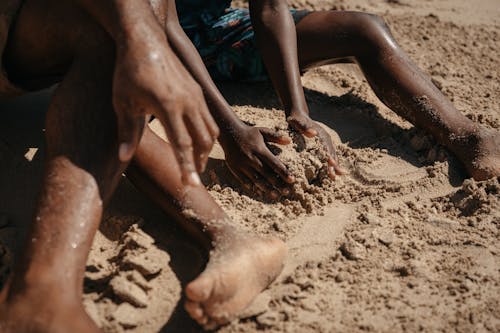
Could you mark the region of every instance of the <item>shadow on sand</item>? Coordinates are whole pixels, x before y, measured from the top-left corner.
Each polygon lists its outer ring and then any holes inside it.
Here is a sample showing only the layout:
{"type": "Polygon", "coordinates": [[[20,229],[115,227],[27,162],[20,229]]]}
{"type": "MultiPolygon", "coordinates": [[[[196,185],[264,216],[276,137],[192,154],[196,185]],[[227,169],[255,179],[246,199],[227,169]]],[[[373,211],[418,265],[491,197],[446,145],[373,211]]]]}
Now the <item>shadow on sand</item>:
{"type": "MultiPolygon", "coordinates": [[[[0,213],[8,217],[10,223],[0,229],[0,241],[9,247],[14,254],[18,253],[19,247],[29,226],[43,172],[44,146],[43,130],[45,113],[50,97],[50,89],[10,101],[0,103],[1,118],[0,127],[0,213]]],[[[405,130],[380,116],[376,107],[349,93],[339,97],[330,96],[313,90],[306,90],[306,95],[310,108],[312,118],[322,122],[337,132],[343,142],[354,148],[370,147],[385,148],[389,154],[403,158],[413,165],[420,167],[416,154],[410,150],[402,152],[400,145],[396,148],[380,138],[389,136],[397,140],[407,140],[409,130],[405,130]]],[[[202,271],[207,254],[189,244],[193,243],[186,234],[179,230],[163,212],[124,179],[119,186],[107,210],[107,214],[130,215],[141,216],[147,223],[142,228],[157,241],[157,245],[169,253],[171,258],[170,265],[183,287],[202,271]]],[[[266,108],[280,108],[279,104],[270,83],[252,84],[232,84],[221,84],[221,89],[231,105],[248,105],[266,108]]],[[[165,318],[166,323],[161,332],[201,332],[200,328],[191,320],[183,309],[183,301],[181,298],[170,318],[165,318]]],[[[454,171],[450,181],[454,183],[461,180],[461,176],[454,171]]],[[[220,161],[212,161],[213,167],[221,168],[220,161]]]]}

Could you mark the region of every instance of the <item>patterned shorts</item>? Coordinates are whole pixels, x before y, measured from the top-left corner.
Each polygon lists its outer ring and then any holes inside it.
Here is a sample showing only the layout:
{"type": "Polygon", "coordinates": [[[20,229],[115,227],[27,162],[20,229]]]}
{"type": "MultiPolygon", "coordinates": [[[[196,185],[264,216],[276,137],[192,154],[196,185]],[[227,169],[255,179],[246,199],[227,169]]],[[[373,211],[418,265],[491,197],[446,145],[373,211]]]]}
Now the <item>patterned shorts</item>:
{"type": "MultiPolygon", "coordinates": [[[[241,9],[229,8],[217,21],[210,26],[193,28],[184,30],[199,52],[214,81],[226,81],[230,80],[251,82],[268,80],[268,76],[260,54],[256,46],[253,29],[248,9],[241,9]]],[[[310,12],[303,10],[290,10],[296,24],[310,12]]]]}

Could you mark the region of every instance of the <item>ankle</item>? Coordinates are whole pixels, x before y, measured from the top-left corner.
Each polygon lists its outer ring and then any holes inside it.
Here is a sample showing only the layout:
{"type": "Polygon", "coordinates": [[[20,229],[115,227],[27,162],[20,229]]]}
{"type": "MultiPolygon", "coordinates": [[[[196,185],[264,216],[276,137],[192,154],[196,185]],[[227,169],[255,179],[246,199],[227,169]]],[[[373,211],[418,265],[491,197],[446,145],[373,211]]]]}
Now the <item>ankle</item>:
{"type": "Polygon", "coordinates": [[[7,302],[16,301],[21,301],[26,300],[30,302],[43,304],[48,300],[55,303],[64,304],[73,304],[81,299],[81,289],[71,285],[66,281],[54,278],[54,276],[39,272],[39,274],[28,273],[21,276],[12,276],[11,283],[6,286],[5,295],[5,299],[7,302]],[[60,292],[63,285],[64,287],[64,292],[60,292]]]}

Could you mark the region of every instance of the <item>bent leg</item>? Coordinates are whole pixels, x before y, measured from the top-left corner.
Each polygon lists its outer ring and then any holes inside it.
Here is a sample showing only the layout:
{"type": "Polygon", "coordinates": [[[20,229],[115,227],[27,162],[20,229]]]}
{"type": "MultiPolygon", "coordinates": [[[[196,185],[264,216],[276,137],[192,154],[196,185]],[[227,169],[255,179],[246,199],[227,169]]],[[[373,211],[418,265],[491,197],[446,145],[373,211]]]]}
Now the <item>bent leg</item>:
{"type": "MultiPolygon", "coordinates": [[[[45,12],[29,11],[31,3],[35,7],[43,3],[51,14],[59,13],[67,19],[73,18],[72,25],[78,26],[84,34],[63,36],[60,40],[61,47],[67,47],[73,37],[78,39],[78,47],[73,50],[70,66],[62,82],[53,95],[46,119],[47,158],[43,185],[31,230],[28,236],[24,250],[15,267],[0,310],[2,332],[97,332],[98,329],[86,314],[81,303],[84,272],[88,253],[101,218],[103,202],[107,200],[113,191],[125,166],[119,162],[115,115],[111,104],[111,89],[114,58],[113,44],[104,32],[90,22],[81,19],[80,14],[73,16],[73,12],[62,10],[63,6],[51,1],[27,1],[25,8],[27,12],[21,12],[18,32],[23,31],[22,21],[26,19],[38,19],[45,24],[39,27],[33,26],[29,36],[16,35],[20,45],[33,39],[38,31],[46,32],[54,27],[40,19],[45,12]]],[[[34,67],[33,77],[43,77],[44,56],[50,55],[52,51],[34,50],[13,48],[11,53],[18,56],[17,60],[37,61],[39,67],[34,67]],[[33,59],[36,54],[42,58],[33,59]]],[[[40,39],[38,47],[43,48],[44,40],[40,39]]],[[[25,73],[25,80],[31,77],[25,73]]]]}
{"type": "Polygon", "coordinates": [[[202,185],[196,186],[187,186],[182,184],[181,173],[171,146],[156,135],[150,129],[146,128],[133,160],[126,172],[128,178],[168,213],[174,216],[181,226],[200,241],[211,254],[206,268],[195,280],[188,284],[185,291],[187,296],[185,307],[189,314],[201,325],[208,329],[226,323],[234,318],[264,289],[274,280],[281,271],[286,251],[285,245],[279,239],[258,237],[235,226],[202,185]]]}
{"type": "Polygon", "coordinates": [[[500,175],[500,136],[498,132],[482,128],[460,113],[434,85],[428,76],[415,65],[397,44],[383,20],[373,15],[354,12],[325,11],[311,13],[301,20],[297,26],[299,63],[305,68],[333,62],[347,58],[357,62],[366,76],[371,87],[382,102],[405,119],[434,136],[438,142],[449,148],[463,162],[471,176],[479,180],[500,175]]]}

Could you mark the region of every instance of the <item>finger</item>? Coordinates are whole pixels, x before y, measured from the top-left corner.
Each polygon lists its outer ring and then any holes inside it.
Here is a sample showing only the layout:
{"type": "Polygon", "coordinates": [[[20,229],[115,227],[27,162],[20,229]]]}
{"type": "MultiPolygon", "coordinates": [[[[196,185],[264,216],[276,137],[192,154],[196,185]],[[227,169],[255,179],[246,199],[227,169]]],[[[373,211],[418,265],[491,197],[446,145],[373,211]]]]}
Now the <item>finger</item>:
{"type": "Polygon", "coordinates": [[[260,172],[256,170],[251,171],[249,170],[244,170],[246,176],[252,180],[254,185],[258,191],[259,194],[264,197],[267,197],[273,200],[277,200],[281,194],[274,189],[272,185],[271,185],[265,181],[265,176],[260,172]]]}
{"type": "Polygon", "coordinates": [[[328,156],[328,160],[327,161],[329,166],[332,167],[338,166],[338,160],[335,148],[332,141],[331,137],[325,130],[320,127],[319,128],[319,136],[320,140],[325,147],[327,151],[328,156]]]}
{"type": "Polygon", "coordinates": [[[295,183],[295,178],[290,173],[286,166],[274,155],[269,151],[259,155],[259,157],[264,164],[272,170],[284,181],[289,184],[295,183]]]}
{"type": "Polygon", "coordinates": [[[139,143],[141,137],[145,122],[145,117],[142,115],[132,115],[125,110],[118,110],[116,114],[117,114],[117,121],[119,149],[118,150],[119,160],[124,163],[125,163],[131,160],[139,143]]]}
{"type": "Polygon", "coordinates": [[[226,160],[226,164],[231,173],[236,179],[243,187],[246,191],[251,192],[252,188],[252,181],[246,177],[243,173],[244,172],[238,172],[232,169],[227,161],[226,160]]]}
{"type": "Polygon", "coordinates": [[[343,175],[347,174],[347,171],[343,168],[342,168],[337,160],[329,159],[330,168],[333,168],[334,173],[337,175],[343,175]]]}
{"type": "Polygon", "coordinates": [[[292,117],[288,117],[287,121],[291,127],[300,133],[308,137],[313,137],[317,135],[318,133],[316,129],[314,127],[314,123],[312,123],[312,121],[308,119],[295,117],[291,116],[292,117]]]}
{"type": "Polygon", "coordinates": [[[255,193],[257,196],[262,197],[264,196],[264,192],[255,184],[256,180],[254,176],[250,176],[253,178],[250,178],[246,175],[251,175],[250,171],[247,173],[243,172],[237,177],[240,177],[245,183],[246,184],[245,189],[250,197],[255,197],[255,193]]]}
{"type": "Polygon", "coordinates": [[[191,138],[183,120],[181,117],[171,117],[171,119],[162,122],[166,130],[169,139],[176,149],[174,149],[182,174],[182,181],[184,184],[197,186],[202,183],[196,170],[193,153],[192,139],[191,138]]]}
{"type": "Polygon", "coordinates": [[[291,143],[291,138],[286,135],[281,135],[278,131],[267,128],[258,128],[261,134],[266,142],[271,142],[283,145],[286,145],[291,143]]]}
{"type": "Polygon", "coordinates": [[[214,139],[208,129],[204,120],[200,116],[192,115],[186,119],[188,125],[188,129],[189,133],[193,139],[194,153],[194,159],[196,164],[196,168],[199,173],[203,172],[206,166],[208,160],[208,156],[213,146],[214,139]]]}
{"type": "Polygon", "coordinates": [[[265,185],[266,185],[267,189],[266,190],[271,198],[274,200],[278,199],[281,194],[286,196],[290,194],[290,185],[282,180],[279,175],[275,173],[272,169],[264,165],[263,167],[258,170],[258,174],[262,180],[262,182],[266,181],[265,185]]]}
{"type": "Polygon", "coordinates": [[[335,175],[343,175],[347,174],[347,171],[343,168],[341,167],[339,162],[338,157],[331,141],[328,148],[329,152],[329,156],[328,161],[329,166],[332,170],[335,175]]]}
{"type": "Polygon", "coordinates": [[[202,106],[202,116],[209,131],[214,141],[219,137],[220,131],[214,119],[206,106],[202,106]]]}

